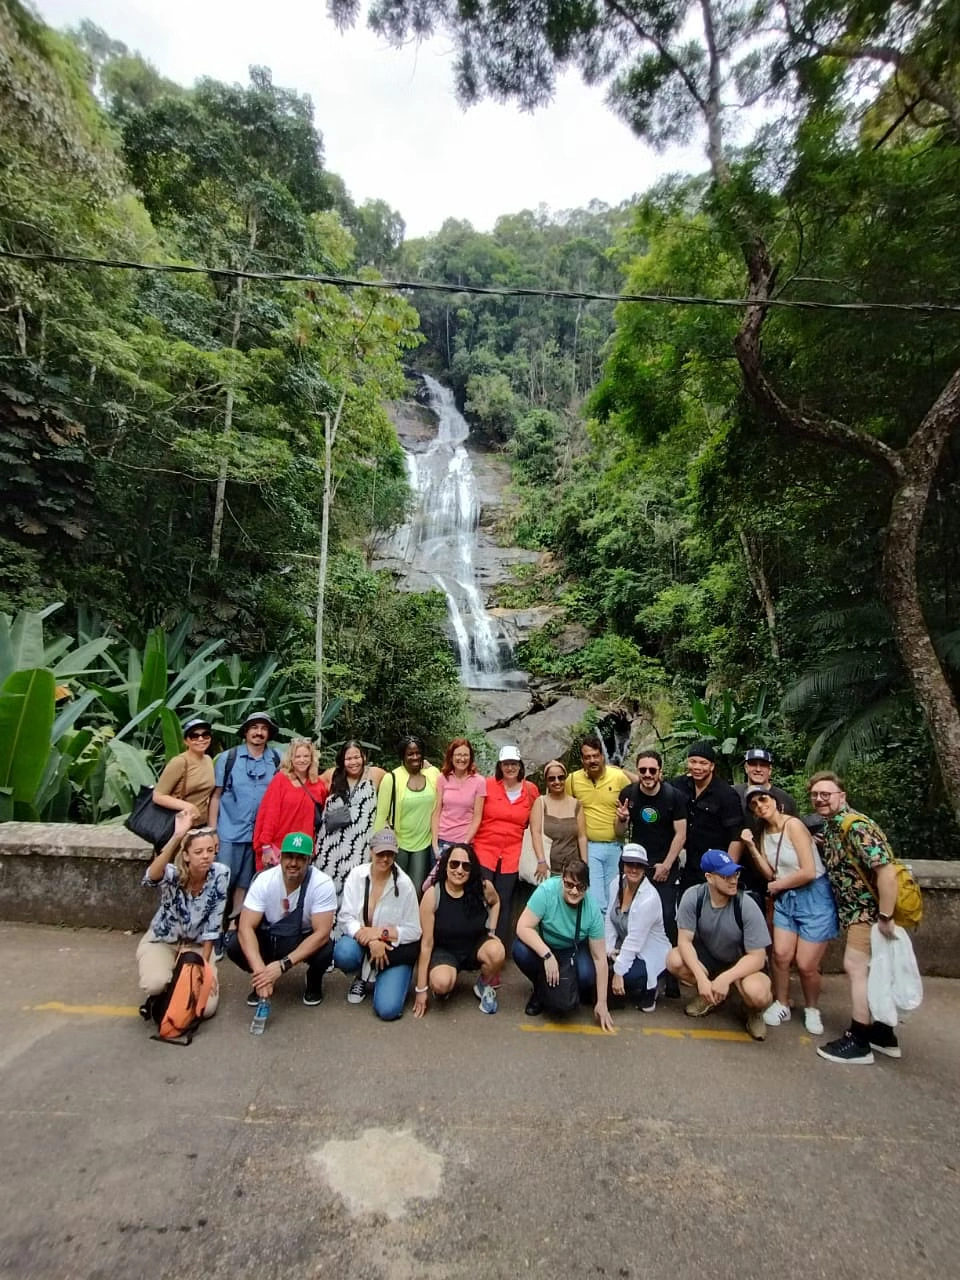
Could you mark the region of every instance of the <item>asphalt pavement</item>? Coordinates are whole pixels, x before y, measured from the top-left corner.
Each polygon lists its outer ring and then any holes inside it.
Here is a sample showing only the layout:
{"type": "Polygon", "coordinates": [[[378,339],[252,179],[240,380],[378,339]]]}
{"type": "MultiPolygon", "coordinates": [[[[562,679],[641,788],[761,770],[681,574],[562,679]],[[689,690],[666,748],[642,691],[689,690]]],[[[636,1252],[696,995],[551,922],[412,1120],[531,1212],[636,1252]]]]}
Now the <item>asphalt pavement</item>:
{"type": "MultiPolygon", "coordinates": [[[[297,971],[287,977],[264,1036],[250,1036],[245,976],[224,961],[220,1010],[188,1048],[155,1043],[136,1014],[135,937],[120,934],[0,925],[0,1076],[5,1154],[0,1166],[0,1277],[227,1280],[278,1275],[291,1280],[496,1280],[517,1277],[646,1279],[704,1274],[718,1280],[787,1276],[882,1280],[957,1275],[960,1252],[960,1156],[957,1149],[960,982],[927,980],[924,1005],[901,1030],[903,1060],[878,1059],[874,1067],[842,1067],[819,1060],[799,1017],[754,1044],[731,1007],[695,1022],[672,1000],[648,1016],[631,1009],[616,1016],[617,1035],[598,1033],[586,1012],[563,1026],[524,1017],[527,983],[509,967],[497,1016],[482,1016],[467,984],[424,1020],[379,1024],[369,1004],[347,1006],[345,977],[330,974],[322,1007],[304,1008],[297,971]]],[[[829,1035],[842,1030],[848,1015],[844,979],[828,978],[822,1006],[829,1035]]]]}

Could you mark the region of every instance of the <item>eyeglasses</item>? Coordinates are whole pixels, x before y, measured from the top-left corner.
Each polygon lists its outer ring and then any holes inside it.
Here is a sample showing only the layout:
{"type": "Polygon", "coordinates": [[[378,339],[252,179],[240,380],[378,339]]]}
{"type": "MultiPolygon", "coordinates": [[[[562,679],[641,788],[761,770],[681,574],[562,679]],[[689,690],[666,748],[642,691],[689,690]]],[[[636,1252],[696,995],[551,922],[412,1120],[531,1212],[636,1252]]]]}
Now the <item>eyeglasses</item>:
{"type": "Polygon", "coordinates": [[[462,869],[465,870],[469,870],[471,865],[469,860],[449,860],[447,865],[449,869],[454,870],[462,869]]]}
{"type": "Polygon", "coordinates": [[[829,791],[815,790],[811,790],[809,794],[811,799],[815,800],[822,799],[827,799],[835,795],[841,794],[840,790],[829,791]]]}
{"type": "Polygon", "coordinates": [[[572,882],[563,877],[562,882],[563,888],[570,892],[585,893],[587,888],[578,882],[572,882]]]}
{"type": "Polygon", "coordinates": [[[641,775],[656,775],[659,771],[659,766],[654,767],[637,767],[637,773],[641,775]]]}

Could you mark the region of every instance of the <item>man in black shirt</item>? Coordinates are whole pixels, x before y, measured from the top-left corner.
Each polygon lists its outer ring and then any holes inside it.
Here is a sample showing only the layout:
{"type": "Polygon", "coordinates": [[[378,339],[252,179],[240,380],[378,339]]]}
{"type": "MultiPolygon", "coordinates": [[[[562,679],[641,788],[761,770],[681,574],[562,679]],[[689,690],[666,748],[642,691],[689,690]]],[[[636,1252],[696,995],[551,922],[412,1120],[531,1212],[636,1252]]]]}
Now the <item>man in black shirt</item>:
{"type": "Polygon", "coordinates": [[[715,776],[716,756],[714,746],[706,740],[691,744],[688,750],[687,774],[670,780],[671,786],[680,792],[687,805],[686,859],[680,882],[680,895],[692,885],[705,882],[700,869],[700,858],[709,849],[723,850],[736,861],[740,861],[741,853],[740,834],[743,823],[741,801],[731,785],[715,776]]]}
{"type": "Polygon", "coordinates": [[[626,838],[642,846],[654,868],[651,879],[661,899],[665,929],[672,943],[676,945],[676,891],[679,869],[677,860],[686,840],[687,824],[687,807],[685,799],[662,777],[662,757],[657,751],[641,750],[636,761],[638,780],[620,791],[615,819],[615,831],[619,839],[626,838]]]}
{"type": "MultiPolygon", "coordinates": [[[[784,790],[771,784],[773,757],[768,749],[754,746],[746,751],[742,761],[747,781],[733,786],[741,802],[745,826],[758,846],[762,836],[762,825],[746,803],[746,792],[749,787],[760,786],[768,788],[776,803],[778,810],[791,816],[797,816],[798,812],[793,798],[784,790]]],[[[740,882],[743,890],[750,893],[763,908],[766,897],[766,880],[754,863],[752,858],[747,854],[743,857],[744,869],[740,882]]]]}

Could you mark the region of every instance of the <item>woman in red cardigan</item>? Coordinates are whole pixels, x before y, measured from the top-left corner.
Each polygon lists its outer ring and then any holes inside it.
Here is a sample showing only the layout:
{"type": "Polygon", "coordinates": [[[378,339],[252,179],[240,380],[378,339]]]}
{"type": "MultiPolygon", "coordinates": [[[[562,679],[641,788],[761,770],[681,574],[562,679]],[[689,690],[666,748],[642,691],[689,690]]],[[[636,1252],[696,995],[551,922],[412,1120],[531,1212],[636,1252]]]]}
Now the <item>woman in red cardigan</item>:
{"type": "Polygon", "coordinates": [[[487,779],[487,792],[481,822],[473,840],[473,846],[485,877],[492,882],[500,898],[500,911],[496,929],[497,935],[505,945],[512,925],[512,900],[518,879],[519,862],[524,832],[528,824],[532,807],[539,794],[535,786],[524,779],[524,768],[518,747],[509,745],[501,748],[493,779],[487,779]]]}
{"type": "Polygon", "coordinates": [[[316,832],[328,792],[327,786],[318,776],[318,761],[314,745],[307,739],[293,738],[276,773],[267,788],[257,814],[253,838],[256,868],[258,872],[279,862],[279,850],[285,836],[295,832],[316,832]]]}

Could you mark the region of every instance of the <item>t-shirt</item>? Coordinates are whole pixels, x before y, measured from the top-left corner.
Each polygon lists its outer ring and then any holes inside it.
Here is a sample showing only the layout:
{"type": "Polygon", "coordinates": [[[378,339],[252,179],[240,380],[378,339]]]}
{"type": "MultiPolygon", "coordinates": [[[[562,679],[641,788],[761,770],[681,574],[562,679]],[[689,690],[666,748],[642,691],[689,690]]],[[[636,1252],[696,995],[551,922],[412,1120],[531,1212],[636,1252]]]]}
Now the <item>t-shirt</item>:
{"type": "Polygon", "coordinates": [[[763,912],[749,895],[741,893],[743,931],[738,927],[732,897],[719,908],[713,906],[708,889],[705,885],[695,885],[683,892],[677,911],[677,929],[691,931],[711,955],[721,962],[732,965],[748,951],[764,949],[770,945],[771,940],[763,912]],[[698,924],[697,918],[697,902],[701,894],[704,898],[698,924]]]}
{"type": "MultiPolygon", "coordinates": [[[[262,913],[267,924],[276,924],[286,915],[296,910],[302,885],[289,895],[284,883],[282,866],[277,865],[262,872],[256,876],[247,892],[243,905],[247,909],[262,913]],[[288,899],[288,911],[284,910],[283,902],[288,899]]],[[[310,916],[328,911],[335,913],[337,909],[336,894],[332,878],[313,867],[308,886],[303,912],[303,932],[310,932],[310,916]]]]}
{"type": "Polygon", "coordinates": [[[669,783],[663,782],[654,796],[641,791],[639,783],[633,783],[621,791],[618,801],[630,804],[630,838],[645,848],[652,863],[664,861],[675,834],[674,822],[687,819],[687,802],[669,783]]]}
{"type": "Polygon", "coordinates": [[[157,794],[170,796],[193,803],[199,815],[199,826],[206,823],[210,798],[214,788],[214,763],[209,755],[197,757],[189,750],[176,755],[167,763],[158,780],[155,790],[157,794]]]}
{"type": "Polygon", "coordinates": [[[583,806],[588,840],[601,843],[613,843],[616,839],[615,829],[616,809],[621,791],[631,783],[629,778],[620,768],[608,764],[595,783],[582,768],[568,775],[566,785],[567,794],[575,796],[583,806]]]}
{"type": "Polygon", "coordinates": [[[459,780],[454,773],[448,777],[441,774],[437,781],[437,791],[441,798],[441,806],[438,833],[440,840],[452,842],[464,840],[472,822],[476,797],[486,795],[486,778],[477,772],[459,780]]]}
{"type": "Polygon", "coordinates": [[[223,789],[218,810],[217,831],[221,839],[230,842],[252,842],[255,821],[260,804],[277,769],[277,753],[268,746],[259,758],[251,754],[247,745],[243,743],[236,750],[228,786],[224,790],[226,769],[229,751],[219,754],[214,765],[216,787],[223,789]]]}
{"type": "MultiPolygon", "coordinates": [[[[567,948],[573,945],[576,929],[577,907],[571,907],[563,898],[561,877],[551,877],[540,884],[532,893],[527,904],[530,911],[539,918],[539,932],[550,948],[567,948]]],[[[604,924],[602,914],[592,894],[584,894],[579,934],[580,939],[604,938],[604,924]]]]}
{"type": "Polygon", "coordinates": [[[739,798],[731,785],[715,776],[698,797],[694,781],[688,774],[672,779],[670,783],[686,801],[688,823],[686,845],[687,858],[683,878],[690,880],[700,875],[699,867],[702,854],[712,847],[726,851],[731,843],[738,840],[743,827],[742,809],[739,798]]]}

